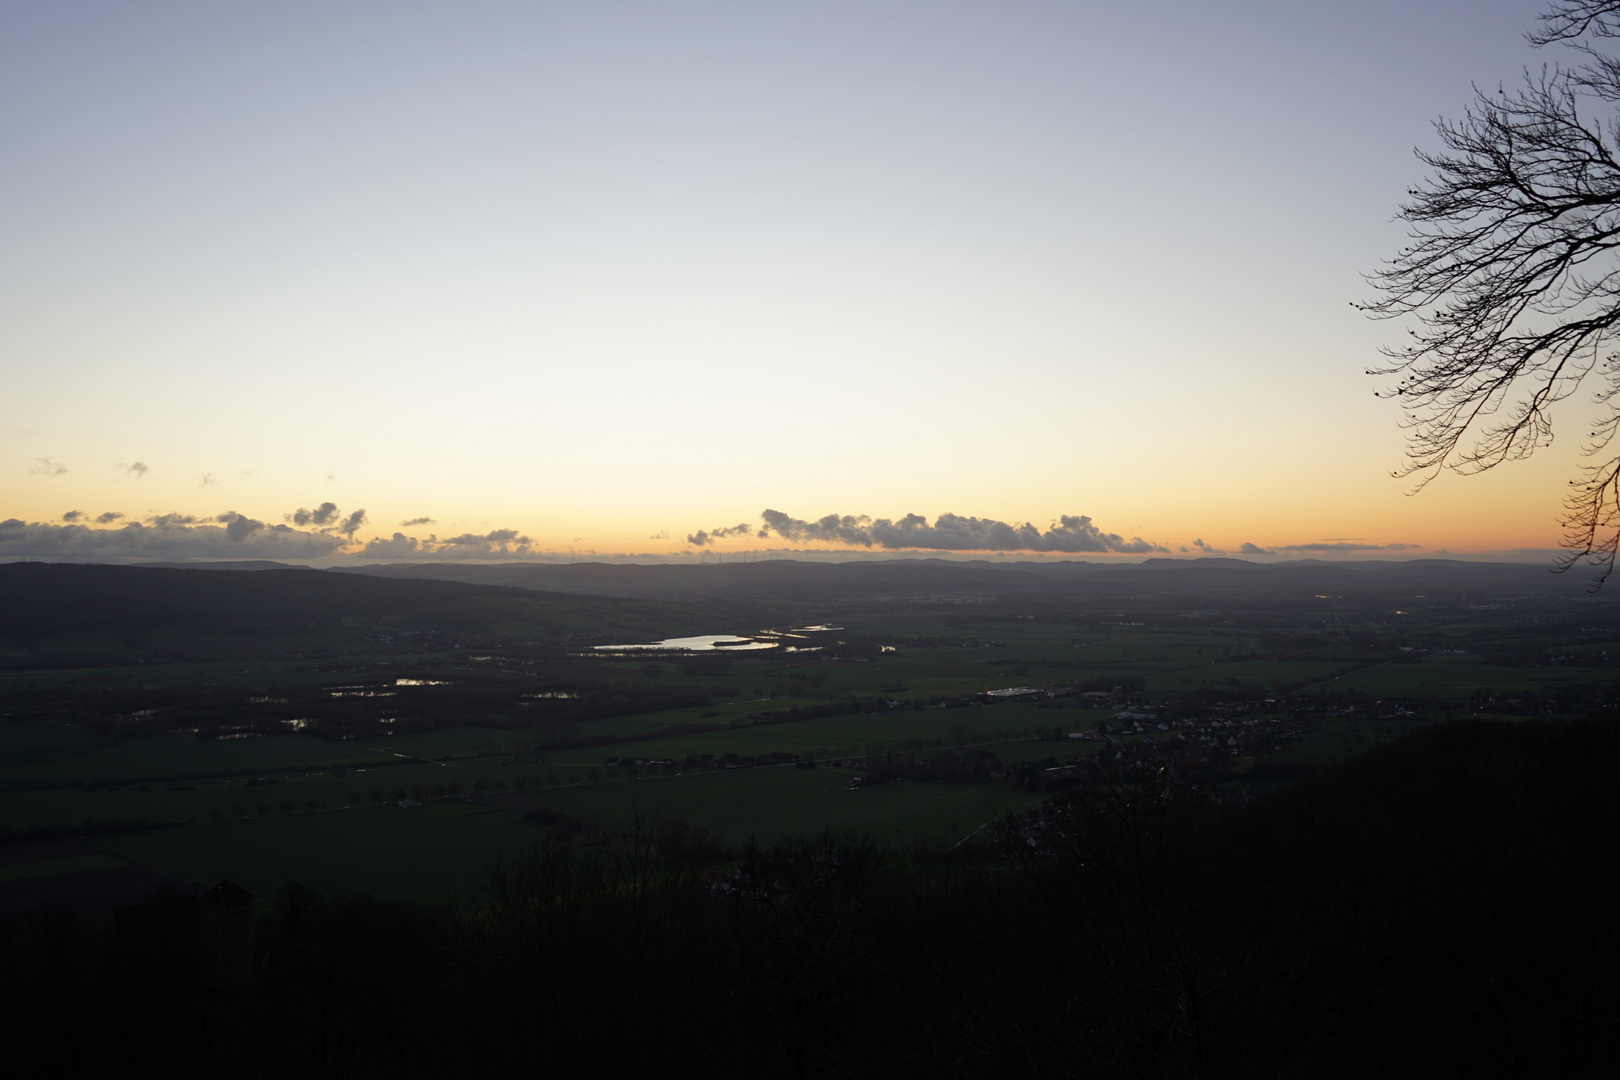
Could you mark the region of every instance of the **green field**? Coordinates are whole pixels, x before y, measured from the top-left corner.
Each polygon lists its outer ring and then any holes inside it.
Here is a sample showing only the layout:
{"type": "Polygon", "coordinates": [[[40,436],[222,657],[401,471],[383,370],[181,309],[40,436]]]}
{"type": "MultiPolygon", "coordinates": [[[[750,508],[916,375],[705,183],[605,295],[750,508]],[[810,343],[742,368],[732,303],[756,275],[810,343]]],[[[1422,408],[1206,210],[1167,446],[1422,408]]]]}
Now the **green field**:
{"type": "Polygon", "coordinates": [[[262,897],[272,896],[286,881],[299,880],[324,893],[336,895],[366,892],[381,896],[436,901],[472,898],[482,889],[489,867],[499,858],[523,851],[536,840],[538,830],[517,819],[476,804],[454,801],[411,808],[379,807],[154,830],[92,838],[88,843],[100,850],[150,868],[202,883],[229,878],[262,897]]]}
{"type": "Polygon", "coordinates": [[[766,842],[788,835],[816,832],[824,828],[853,828],[882,837],[908,838],[917,834],[957,839],[1007,811],[1027,808],[1043,798],[1012,790],[975,785],[926,784],[896,781],[870,788],[850,787],[851,778],[860,775],[857,769],[772,767],[582,786],[498,797],[493,801],[526,807],[543,806],[584,819],[597,819],[611,825],[626,826],[638,815],[648,820],[674,814],[715,832],[733,846],[752,836],[766,842]]]}
{"type": "Polygon", "coordinates": [[[82,873],[86,871],[115,868],[126,865],[125,861],[103,854],[86,855],[33,861],[16,862],[0,864],[0,883],[70,874],[82,873]]]}
{"type": "Polygon", "coordinates": [[[1345,761],[1389,742],[1416,729],[1420,724],[1411,722],[1399,723],[1346,720],[1336,720],[1324,723],[1279,751],[1266,754],[1265,760],[1274,764],[1325,764],[1345,761]]]}
{"type": "Polygon", "coordinates": [[[1223,663],[1205,662],[1191,668],[1158,671],[1149,676],[1146,686],[1153,691],[1172,691],[1222,687],[1236,684],[1257,686],[1269,690],[1327,679],[1343,669],[1345,665],[1332,662],[1302,662],[1255,660],[1223,663]]]}
{"type": "Polygon", "coordinates": [[[216,776],[382,762],[395,755],[364,743],[345,743],[296,735],[228,740],[202,740],[184,735],[157,735],[119,740],[105,739],[66,725],[7,724],[0,727],[0,752],[34,759],[0,769],[0,785],[61,784],[77,781],[100,783],[216,776]]]}
{"type": "Polygon", "coordinates": [[[560,763],[597,763],[606,756],[683,759],[687,756],[735,754],[745,757],[781,752],[821,758],[860,755],[872,750],[891,750],[999,741],[1027,736],[1037,728],[1089,716],[1086,712],[1038,710],[1024,704],[954,709],[900,709],[870,714],[848,714],[778,723],[763,723],[690,735],[679,735],[655,740],[567,750],[553,754],[551,760],[560,763]]]}
{"type": "Polygon", "coordinates": [[[97,788],[61,787],[15,790],[5,793],[4,826],[13,829],[52,827],[84,828],[91,831],[111,823],[207,822],[222,818],[258,817],[379,802],[400,796],[429,797],[453,783],[470,795],[481,781],[488,787],[514,784],[520,775],[526,783],[543,783],[547,774],[538,769],[503,769],[485,760],[456,765],[427,763],[345,770],[341,777],[329,770],[280,772],[264,777],[224,779],[195,779],[166,784],[97,788]]]}
{"type": "Polygon", "coordinates": [[[1345,678],[1334,684],[1335,689],[1361,691],[1376,697],[1396,697],[1460,699],[1482,692],[1546,691],[1589,683],[1608,684],[1614,682],[1614,673],[1602,668],[1520,668],[1488,665],[1479,656],[1432,656],[1419,662],[1385,664],[1345,678]]]}
{"type": "MultiPolygon", "coordinates": [[[[1462,702],[1484,693],[1536,695],[1616,684],[1602,651],[1616,634],[1598,627],[1542,632],[1539,612],[1496,625],[1465,606],[1427,622],[1398,622],[1382,601],[1354,615],[1317,597],[1284,597],[1210,621],[1214,602],[1185,600],[1137,618],[1132,599],[1085,605],[926,605],[857,598],[771,603],[669,603],[411,586],[406,608],[365,608],[382,584],[321,576],[283,579],[310,587],[297,620],[270,631],[247,623],[217,634],[177,625],[140,627],[140,605],[126,611],[127,633],[82,631],[4,643],[0,689],[0,828],[17,837],[87,833],[104,853],[200,881],[229,876],[264,894],[295,877],[323,890],[438,899],[476,892],[491,861],[550,834],[520,816],[542,806],[590,823],[588,844],[640,818],[676,814],[731,844],[848,826],[894,841],[969,833],[993,815],[1038,803],[1039,764],[1098,754],[1102,743],[1036,736],[1094,728],[1117,712],[1158,707],[1207,725],[1225,703],[1274,717],[1310,714],[1281,750],[1255,746],[1230,770],[1233,783],[1284,783],[1294,767],[1344,759],[1448,714],[1449,704],[1409,721],[1378,724],[1347,718],[1352,701],[1462,702]],[[851,789],[848,769],[713,768],[777,753],[828,761],[979,745],[1010,770],[981,785],[898,782],[851,789]],[[841,627],[814,638],[817,652],[621,657],[592,651],[590,643],[814,623],[841,627]],[[983,705],[982,691],[1018,686],[1077,687],[1104,698],[983,705]],[[291,725],[341,720],[359,715],[354,726],[293,735],[291,725]],[[194,721],[141,726],[188,701],[194,721]],[[334,582],[354,591],[357,615],[327,597],[334,582]],[[255,727],[227,727],[221,716],[273,717],[255,727]],[[428,803],[408,810],[390,805],[403,797],[428,803]],[[791,709],[829,713],[784,720],[791,709]],[[441,699],[440,712],[409,712],[441,699]]],[[[1154,723],[1126,741],[1175,740],[1154,723]]]]}
{"type": "MultiPolygon", "coordinates": [[[[909,709],[733,727],[648,741],[613,742],[552,752],[545,761],[513,758],[515,751],[536,747],[531,731],[463,727],[346,743],[298,735],[217,741],[168,734],[112,742],[61,722],[0,725],[0,752],[30,760],[0,771],[7,792],[0,823],[11,830],[61,827],[95,829],[111,823],[208,823],[231,818],[258,818],[379,802],[397,797],[430,798],[455,789],[464,794],[590,784],[654,770],[609,768],[608,758],[752,757],[779,752],[822,758],[860,757],[870,753],[980,743],[1010,762],[1072,756],[1090,750],[1092,744],[1027,742],[1036,727],[1091,728],[1104,713],[1086,710],[1040,710],[1025,704],[961,709],[909,709]]],[[[581,726],[584,736],[620,736],[628,730],[654,732],[692,717],[679,712],[654,718],[613,718],[581,726]]],[[[626,788],[602,783],[617,798],[626,788]]]]}
{"type": "Polygon", "coordinates": [[[935,785],[895,782],[868,789],[849,789],[852,770],[799,768],[745,770],[591,785],[499,796],[490,799],[509,813],[475,802],[452,800],[404,809],[386,806],[200,824],[94,837],[86,842],[109,855],[186,879],[205,883],[227,877],[263,897],[295,878],[327,894],[366,892],[381,896],[433,901],[474,899],[495,861],[523,853],[548,834],[520,819],[515,813],[538,804],[555,808],[610,830],[675,813],[720,835],[731,846],[754,836],[762,841],[829,828],[853,828],[901,843],[921,834],[948,840],[966,835],[1001,813],[1035,804],[1040,796],[973,785],[935,785]]]}

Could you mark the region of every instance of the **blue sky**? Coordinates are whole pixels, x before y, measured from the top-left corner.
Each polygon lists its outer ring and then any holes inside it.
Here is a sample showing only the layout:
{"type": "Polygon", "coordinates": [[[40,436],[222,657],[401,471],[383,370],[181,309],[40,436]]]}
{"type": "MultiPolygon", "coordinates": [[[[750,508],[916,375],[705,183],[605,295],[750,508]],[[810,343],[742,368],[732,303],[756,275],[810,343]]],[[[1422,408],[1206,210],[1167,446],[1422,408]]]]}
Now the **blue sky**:
{"type": "Polygon", "coordinates": [[[1045,526],[1068,514],[1163,545],[1299,544],[1345,535],[1455,550],[1550,544],[1574,444],[1493,477],[1443,481],[1415,500],[1387,473],[1401,461],[1397,418],[1362,372],[1395,328],[1367,323],[1348,306],[1402,235],[1392,218],[1435,117],[1459,112],[1471,92],[1548,58],[1523,43],[1538,8],[1504,3],[867,4],[13,5],[0,12],[0,421],[0,517],[53,522],[64,513],[247,515],[270,524],[325,500],[369,512],[358,538],[520,531],[536,550],[677,551],[690,533],[780,510],[797,517],[950,513],[1045,526]]]}

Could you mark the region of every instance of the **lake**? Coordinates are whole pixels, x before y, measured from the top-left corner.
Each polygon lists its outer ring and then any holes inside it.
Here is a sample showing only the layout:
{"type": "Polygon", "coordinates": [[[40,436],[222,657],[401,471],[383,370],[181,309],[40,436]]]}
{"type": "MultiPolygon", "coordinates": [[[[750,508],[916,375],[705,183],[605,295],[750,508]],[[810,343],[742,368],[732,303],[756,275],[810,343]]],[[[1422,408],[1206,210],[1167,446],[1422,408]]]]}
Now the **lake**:
{"type": "Polygon", "coordinates": [[[601,645],[592,647],[597,651],[615,651],[619,652],[634,651],[687,652],[710,651],[747,651],[777,648],[777,642],[763,641],[732,635],[701,635],[689,637],[671,638],[651,643],[620,645],[601,645]]]}

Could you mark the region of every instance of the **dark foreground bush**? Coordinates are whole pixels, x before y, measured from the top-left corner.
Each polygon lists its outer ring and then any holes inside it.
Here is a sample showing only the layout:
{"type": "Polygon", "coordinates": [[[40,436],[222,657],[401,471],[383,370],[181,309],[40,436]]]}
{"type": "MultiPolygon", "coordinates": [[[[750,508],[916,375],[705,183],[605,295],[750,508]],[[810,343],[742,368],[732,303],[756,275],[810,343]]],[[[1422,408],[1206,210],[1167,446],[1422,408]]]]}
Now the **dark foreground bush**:
{"type": "Polygon", "coordinates": [[[1070,792],[1048,813],[1007,827],[999,856],[966,861],[902,859],[861,838],[830,835],[747,852],[734,871],[717,877],[659,853],[659,836],[613,864],[552,844],[494,872],[484,910],[452,913],[361,898],[323,901],[291,886],[263,926],[265,960],[256,1002],[196,990],[194,928],[180,899],[93,929],[49,911],[14,925],[0,946],[0,1041],[10,1075],[324,1076],[630,1075],[697,1072],[721,1076],[1585,1076],[1607,1074],[1616,1050],[1616,826],[1610,775],[1620,737],[1607,725],[1468,725],[1432,729],[1248,807],[1223,807],[1149,778],[1102,792],[1070,792]]]}

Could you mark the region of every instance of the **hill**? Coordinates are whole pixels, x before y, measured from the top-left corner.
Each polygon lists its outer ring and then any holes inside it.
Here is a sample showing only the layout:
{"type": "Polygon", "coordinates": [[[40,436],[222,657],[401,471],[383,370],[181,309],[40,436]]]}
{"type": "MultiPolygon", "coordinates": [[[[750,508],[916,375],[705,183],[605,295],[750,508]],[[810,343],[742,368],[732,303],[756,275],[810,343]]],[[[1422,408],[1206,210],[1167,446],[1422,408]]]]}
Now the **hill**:
{"type": "Polygon", "coordinates": [[[1058,598],[1077,601],[1135,595],[1178,596],[1243,593],[1271,597],[1350,592],[1362,596],[1409,594],[1414,588],[1447,594],[1500,593],[1569,597],[1584,595],[1587,583],[1582,575],[1552,575],[1544,566],[1436,560],[1334,562],[1310,560],[1265,564],[1230,558],[1154,559],[1132,564],[1104,564],[1084,561],[1006,562],[909,559],[831,563],[786,560],[708,565],[601,563],[491,565],[479,564],[379,564],[348,568],[343,573],[404,580],[446,580],[584,595],[691,600],[727,597],[763,602],[772,600],[973,599],[1058,598]]]}
{"type": "Polygon", "coordinates": [[[9,641],[9,667],[19,663],[19,655],[48,651],[52,640],[88,635],[110,637],[133,649],[164,649],[164,642],[183,652],[218,651],[226,641],[248,642],[324,635],[350,639],[356,649],[378,630],[449,633],[473,638],[525,635],[530,638],[556,638],[565,635],[657,636],[703,630],[716,616],[687,606],[652,604],[442,580],[400,579],[283,567],[239,573],[108,565],[13,563],[0,566],[0,644],[9,641]]]}

